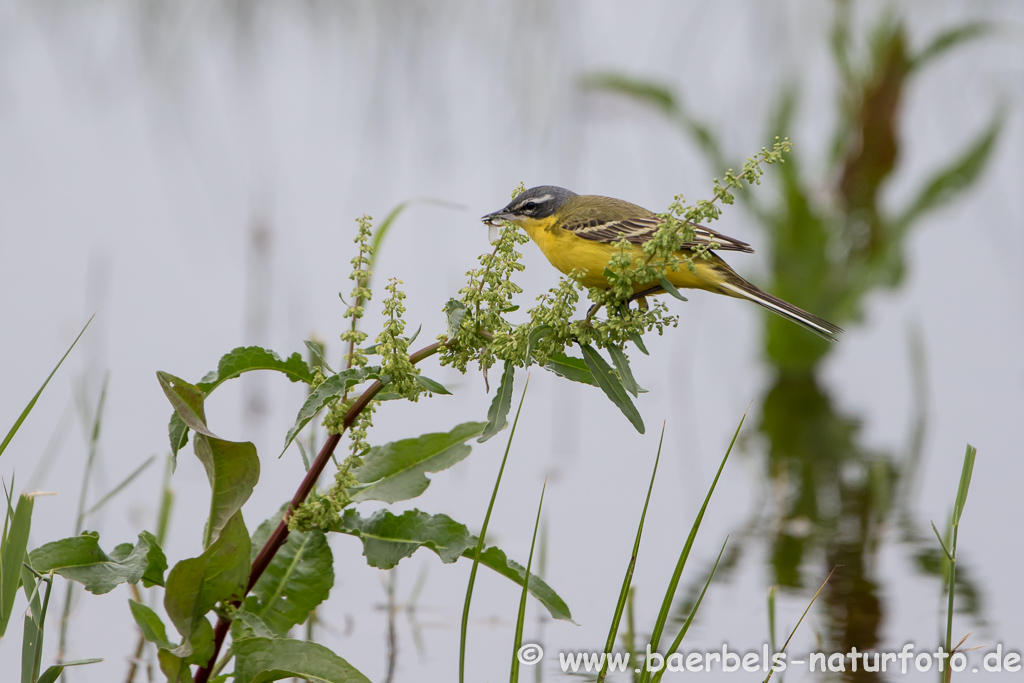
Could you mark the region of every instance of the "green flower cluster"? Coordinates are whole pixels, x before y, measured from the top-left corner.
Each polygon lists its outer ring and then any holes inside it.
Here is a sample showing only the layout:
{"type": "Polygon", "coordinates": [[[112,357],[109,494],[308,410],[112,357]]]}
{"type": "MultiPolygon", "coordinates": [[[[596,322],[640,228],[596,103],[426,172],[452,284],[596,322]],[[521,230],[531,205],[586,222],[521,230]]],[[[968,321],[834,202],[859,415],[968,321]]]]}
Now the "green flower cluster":
{"type": "Polygon", "coordinates": [[[341,340],[349,345],[349,350],[345,356],[346,367],[364,367],[368,360],[359,347],[368,336],[366,332],[358,329],[358,322],[364,315],[364,302],[372,300],[372,292],[369,287],[373,250],[371,243],[372,231],[372,219],[367,215],[363,215],[357,221],[359,227],[354,241],[359,247],[358,255],[350,261],[354,268],[348,277],[355,282],[350,296],[353,302],[345,311],[344,317],[352,319],[351,328],[341,334],[341,340]]]}
{"type": "Polygon", "coordinates": [[[474,360],[485,370],[500,359],[521,367],[535,361],[543,365],[551,355],[561,353],[573,343],[588,344],[603,348],[633,343],[642,348],[642,335],[656,330],[659,335],[678,324],[678,317],[671,315],[663,301],[640,299],[636,307],[629,306],[637,286],[662,282],[668,272],[683,267],[695,270],[694,259],[705,258],[714,245],[701,245],[681,253],[682,244],[695,240],[694,225],[716,220],[722,212],[716,203],[733,204],[733,191],[745,184],[759,184],[763,166],[781,162],[792,146],[789,140],[777,140],[774,146],[748,159],[739,174],[729,170],[722,181],[715,179],[713,198],[686,207],[682,195],[677,196],[667,212],[659,215],[664,222],[651,240],[642,247],[642,254],[625,240],[619,242],[604,273],[609,282],[608,288],[591,288],[586,292],[593,305],[585,318],[574,319],[580,299],[582,271],[562,278],[558,285],[539,297],[537,305],[528,311],[530,321],[516,325],[505,319],[507,314],[518,309],[511,299],[522,290],[510,280],[513,274],[523,269],[517,247],[529,240],[511,223],[502,228],[493,253],[480,256],[481,268],[468,271],[469,283],[445,308],[450,326],[441,358],[442,365],[450,365],[464,372],[474,360]],[[603,307],[608,315],[603,319],[594,316],[603,307]]]}
{"type": "Polygon", "coordinates": [[[422,386],[416,382],[415,377],[421,372],[409,361],[409,339],[404,336],[405,322],[402,317],[405,312],[404,301],[407,295],[398,288],[403,282],[396,278],[391,278],[385,288],[389,295],[383,302],[385,321],[384,327],[376,339],[377,351],[381,358],[380,379],[386,382],[388,391],[398,394],[412,401],[416,401],[423,390],[422,386]]]}

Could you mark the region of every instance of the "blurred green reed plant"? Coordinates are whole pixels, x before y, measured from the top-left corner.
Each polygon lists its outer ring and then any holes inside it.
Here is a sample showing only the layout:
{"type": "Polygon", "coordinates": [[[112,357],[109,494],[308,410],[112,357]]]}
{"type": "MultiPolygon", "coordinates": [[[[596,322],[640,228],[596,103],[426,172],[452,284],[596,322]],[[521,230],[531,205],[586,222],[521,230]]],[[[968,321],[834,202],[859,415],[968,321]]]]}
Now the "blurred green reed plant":
{"type": "MultiPolygon", "coordinates": [[[[1004,115],[998,110],[966,146],[928,176],[901,206],[889,208],[881,200],[903,157],[902,106],[908,88],[930,65],[967,43],[991,34],[993,26],[973,22],[945,30],[914,50],[906,27],[893,11],[885,14],[870,28],[862,50],[855,50],[849,1],[838,0],[830,38],[831,53],[838,77],[835,125],[824,161],[808,165],[795,149],[778,173],[774,202],[740,189],[736,196],[763,229],[768,245],[768,291],[848,328],[862,319],[865,298],[875,290],[899,288],[906,275],[906,239],[927,214],[961,197],[981,179],[999,139],[1004,115]],[[807,166],[826,169],[810,176],[807,166]]],[[[885,611],[879,595],[881,579],[872,569],[885,524],[898,512],[903,541],[910,545],[919,571],[942,579],[944,559],[928,541],[927,527],[914,520],[907,501],[918,469],[925,417],[921,345],[911,344],[917,406],[909,448],[901,458],[861,446],[859,417],[840,414],[818,376],[823,361],[834,347],[771,316],[764,316],[764,357],[775,375],[762,400],[760,430],[767,440],[767,468],[775,488],[773,499],[781,508],[772,521],[758,514],[723,560],[719,576],[728,576],[748,542],[769,537],[773,582],[790,589],[802,587],[801,566],[811,557],[842,568],[827,588],[826,640],[839,651],[877,646],[885,611]]],[[[714,168],[728,168],[728,154],[719,140],[720,133],[689,111],[682,95],[661,84],[619,73],[592,73],[583,79],[585,89],[627,98],[662,113],[690,138],[714,168]]],[[[777,89],[781,94],[768,118],[769,135],[791,134],[802,93],[791,83],[777,89]]],[[[980,591],[961,568],[956,577],[964,608],[980,620],[980,591]]],[[[676,621],[688,615],[699,585],[693,585],[677,608],[676,621]]]]}
{"type": "MultiPolygon", "coordinates": [[[[673,252],[693,237],[692,223],[714,221],[739,187],[759,182],[765,165],[779,163],[791,144],[780,140],[746,161],[740,173],[730,172],[714,184],[713,197],[686,208],[678,198],[664,215],[665,225],[651,244],[646,260],[627,257],[626,246],[609,263],[610,288],[584,292],[608,315],[575,317],[585,289],[572,277],[565,278],[527,311],[525,322],[512,322],[513,297],[522,291],[511,279],[523,268],[517,247],[528,239],[509,223],[502,228],[493,251],[480,257],[480,267],[469,271],[467,285],[443,307],[447,332],[417,351],[409,351],[419,331],[407,335],[402,281],[392,277],[384,286],[383,326],[373,339],[360,325],[373,294],[371,283],[374,250],[401,210],[399,206],[375,232],[369,217],[359,218],[342,341],[347,347],[339,370],[333,370],[320,343],[307,341],[308,362],[297,352],[285,358],[261,347],[239,347],[222,356],[215,369],[194,384],[163,371],[156,378],[173,409],[169,424],[170,470],[189,439],[208,476],[211,491],[200,556],[169,563],[161,547],[172,496],[166,481],[157,534],[142,530],[137,540],[103,551],[98,532],[85,530],[86,516],[134,479],[141,467],[90,508],[85,495],[98,444],[104,394],[93,412],[86,471],[74,536],[26,550],[33,499],[23,497],[16,507],[9,500],[0,583],[0,613],[9,616],[14,592],[22,585],[30,601],[23,682],[54,681],[63,662],[39,675],[43,623],[54,574],[82,585],[87,591],[101,595],[126,582],[131,588],[130,612],[168,681],[195,683],[231,678],[242,683],[292,677],[331,681],[366,681],[365,677],[341,657],[313,641],[288,638],[293,627],[307,623],[334,586],[334,560],[326,534],[337,533],[360,538],[368,565],[388,570],[420,548],[428,548],[448,564],[465,556],[491,569],[524,588],[556,619],[572,620],[566,603],[530,569],[532,555],[525,568],[448,516],[411,509],[397,515],[386,507],[364,517],[357,504],[367,501],[394,503],[418,497],[430,484],[427,474],[443,471],[469,456],[471,439],[486,441],[507,425],[516,369],[536,364],[567,379],[600,388],[640,433],[645,427],[633,400],[643,391],[632,375],[625,349],[629,343],[646,353],[642,336],[677,323],[663,303],[632,309],[627,304],[634,279],[657,280],[682,262],[673,252]],[[206,402],[221,384],[255,370],[278,372],[309,390],[284,438],[281,455],[295,442],[306,470],[290,502],[250,532],[241,512],[259,480],[260,462],[254,444],[218,437],[206,419],[206,402]],[[462,423],[446,431],[369,446],[373,414],[391,400],[415,401],[450,391],[421,372],[420,363],[433,356],[464,373],[473,362],[485,372],[500,361],[503,370],[485,421],[462,423]],[[320,414],[328,435],[315,458],[309,459],[299,434],[320,414]],[[163,618],[143,597],[136,584],[163,588],[163,618]],[[330,461],[336,464],[332,483],[319,491],[316,484],[330,461]],[[348,437],[347,455],[335,457],[343,436],[348,437]],[[579,346],[581,356],[570,355],[570,346],[579,346]]],[[[673,579],[656,629],[660,636],[692,539],[691,534],[673,579]]],[[[461,659],[463,663],[472,578],[466,597],[461,659]]],[[[35,397],[0,448],[2,452],[34,403],[35,397]]],[[[521,640],[525,605],[521,600],[516,640],[521,640]]],[[[146,646],[141,642],[135,648],[137,661],[146,646]]]]}

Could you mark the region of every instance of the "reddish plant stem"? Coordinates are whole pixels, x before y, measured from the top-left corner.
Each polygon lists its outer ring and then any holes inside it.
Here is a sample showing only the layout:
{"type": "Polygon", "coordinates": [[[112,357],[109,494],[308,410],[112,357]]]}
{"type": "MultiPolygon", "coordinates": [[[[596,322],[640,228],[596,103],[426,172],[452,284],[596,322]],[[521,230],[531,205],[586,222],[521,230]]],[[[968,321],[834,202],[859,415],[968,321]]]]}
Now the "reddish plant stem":
{"type": "MultiPolygon", "coordinates": [[[[342,430],[337,434],[333,434],[327,439],[295,493],[281,521],[266,542],[253,562],[251,567],[249,581],[245,593],[237,600],[230,602],[233,607],[239,607],[243,598],[248,594],[267,568],[280,548],[286,541],[289,533],[288,520],[291,512],[303,503],[314,487],[340,441],[342,434],[347,430],[384,386],[380,381],[374,381],[356,400],[343,417],[342,430]]],[[[195,683],[207,683],[215,665],[224,641],[230,628],[231,620],[220,616],[214,630],[214,652],[205,666],[199,668],[194,679],[195,683]]],[[[436,342],[408,356],[409,361],[414,364],[436,353],[442,347],[442,342],[436,342]]]]}

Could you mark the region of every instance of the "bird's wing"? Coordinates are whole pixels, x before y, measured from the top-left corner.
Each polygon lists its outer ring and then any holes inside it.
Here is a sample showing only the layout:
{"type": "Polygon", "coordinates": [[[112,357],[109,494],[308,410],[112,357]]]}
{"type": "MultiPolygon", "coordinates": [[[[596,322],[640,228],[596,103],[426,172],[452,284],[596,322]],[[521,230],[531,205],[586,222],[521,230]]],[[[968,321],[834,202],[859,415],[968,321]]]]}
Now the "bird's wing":
{"type": "MultiPolygon", "coordinates": [[[[586,218],[564,224],[563,228],[584,239],[600,242],[613,242],[624,239],[633,244],[643,244],[651,239],[663,221],[654,214],[649,217],[638,217],[615,220],[603,220],[599,218],[586,218]]],[[[753,253],[753,248],[743,242],[702,226],[695,225],[695,240],[681,244],[682,248],[693,248],[699,245],[711,245],[713,249],[753,253]]]]}

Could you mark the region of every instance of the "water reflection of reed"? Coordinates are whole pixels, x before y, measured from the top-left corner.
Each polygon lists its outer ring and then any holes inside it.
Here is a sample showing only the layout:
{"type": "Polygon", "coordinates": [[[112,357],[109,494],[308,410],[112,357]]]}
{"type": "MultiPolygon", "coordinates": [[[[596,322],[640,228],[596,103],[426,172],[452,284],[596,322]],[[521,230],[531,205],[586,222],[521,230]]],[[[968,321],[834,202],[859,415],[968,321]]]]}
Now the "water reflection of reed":
{"type": "MultiPolygon", "coordinates": [[[[905,247],[908,235],[926,213],[962,195],[980,177],[1000,135],[1000,114],[955,157],[931,174],[905,206],[887,211],[879,201],[903,150],[899,136],[901,106],[907,87],[932,60],[986,34],[988,26],[975,24],[952,27],[915,52],[910,48],[905,24],[888,14],[873,26],[866,55],[853,55],[849,5],[840,2],[831,38],[833,60],[840,75],[838,118],[826,165],[833,180],[826,193],[805,177],[799,145],[779,173],[779,195],[771,205],[758,198],[765,193],[743,193],[742,201],[763,227],[770,249],[768,291],[848,328],[859,323],[866,295],[881,288],[899,288],[905,275],[905,247]]],[[[762,398],[759,431],[766,440],[766,468],[772,483],[774,507],[770,521],[753,523],[738,536],[747,542],[722,561],[725,577],[751,540],[770,538],[770,569],[775,585],[802,590],[836,567],[824,594],[825,649],[834,652],[874,650],[883,644],[885,578],[875,569],[886,526],[898,526],[920,572],[942,578],[941,552],[906,505],[919,458],[923,411],[912,430],[910,450],[902,454],[874,451],[863,446],[859,418],[837,408],[820,376],[821,365],[835,347],[775,316],[765,315],[764,355],[774,377],[762,398]]],[[[740,166],[729,162],[714,130],[689,114],[678,95],[659,85],[608,72],[587,77],[588,88],[624,95],[660,110],[692,137],[716,170],[740,166]]],[[[800,139],[793,120],[801,96],[794,86],[782,89],[767,133],[800,139]]],[[[980,595],[966,578],[957,593],[968,596],[965,608],[980,620],[980,595]]],[[[877,673],[846,672],[850,680],[875,679],[877,673]]],[[[692,603],[692,595],[681,603],[677,612],[684,619],[692,603]]],[[[910,347],[912,355],[924,353],[919,345],[910,347]]]]}

